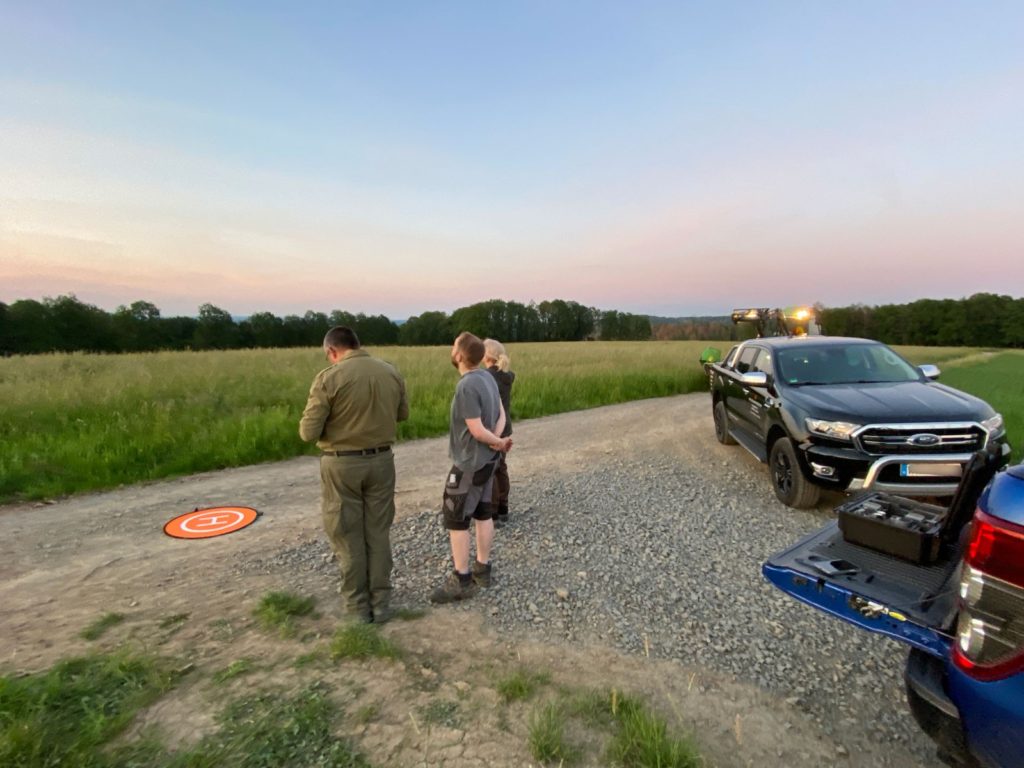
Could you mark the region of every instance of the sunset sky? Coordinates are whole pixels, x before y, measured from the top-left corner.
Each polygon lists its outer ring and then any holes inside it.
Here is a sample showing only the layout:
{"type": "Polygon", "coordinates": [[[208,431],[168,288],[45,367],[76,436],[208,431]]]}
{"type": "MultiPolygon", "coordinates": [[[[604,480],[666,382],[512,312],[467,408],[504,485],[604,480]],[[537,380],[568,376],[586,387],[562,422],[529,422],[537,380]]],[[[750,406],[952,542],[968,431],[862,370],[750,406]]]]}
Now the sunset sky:
{"type": "Polygon", "coordinates": [[[600,307],[666,315],[719,314],[741,305],[882,303],[987,291],[1024,296],[1024,2],[601,2],[125,3],[0,0],[0,302],[70,293],[106,309],[145,298],[169,314],[192,314],[206,301],[238,314],[340,309],[406,316],[493,298],[522,301],[565,298],[600,307]]]}

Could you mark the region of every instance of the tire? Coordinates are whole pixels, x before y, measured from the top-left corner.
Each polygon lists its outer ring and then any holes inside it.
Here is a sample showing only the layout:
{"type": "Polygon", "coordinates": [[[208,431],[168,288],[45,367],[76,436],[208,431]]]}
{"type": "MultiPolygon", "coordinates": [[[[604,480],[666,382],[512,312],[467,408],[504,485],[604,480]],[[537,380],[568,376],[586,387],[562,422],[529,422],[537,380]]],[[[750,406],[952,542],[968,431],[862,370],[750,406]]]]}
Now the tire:
{"type": "Polygon", "coordinates": [[[726,410],[723,402],[719,401],[714,405],[713,412],[715,431],[718,442],[724,445],[735,445],[736,441],[730,434],[728,430],[728,422],[726,410]]]}
{"type": "Polygon", "coordinates": [[[769,471],[771,484],[776,496],[783,504],[796,509],[805,509],[815,507],[820,497],[820,488],[812,483],[805,477],[798,461],[793,443],[789,438],[781,437],[772,444],[769,456],[769,471]]]}

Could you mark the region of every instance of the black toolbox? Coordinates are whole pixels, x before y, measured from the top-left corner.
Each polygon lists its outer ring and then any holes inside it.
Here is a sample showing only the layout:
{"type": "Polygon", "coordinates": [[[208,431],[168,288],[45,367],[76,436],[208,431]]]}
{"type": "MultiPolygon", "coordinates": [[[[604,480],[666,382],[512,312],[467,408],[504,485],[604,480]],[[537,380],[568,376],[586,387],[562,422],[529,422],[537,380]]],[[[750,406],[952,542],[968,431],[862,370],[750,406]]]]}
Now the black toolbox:
{"type": "Polygon", "coordinates": [[[836,508],[839,526],[845,541],[920,564],[929,564],[935,561],[939,553],[943,525],[947,512],[945,508],[882,492],[870,492],[851,500],[836,508]]]}

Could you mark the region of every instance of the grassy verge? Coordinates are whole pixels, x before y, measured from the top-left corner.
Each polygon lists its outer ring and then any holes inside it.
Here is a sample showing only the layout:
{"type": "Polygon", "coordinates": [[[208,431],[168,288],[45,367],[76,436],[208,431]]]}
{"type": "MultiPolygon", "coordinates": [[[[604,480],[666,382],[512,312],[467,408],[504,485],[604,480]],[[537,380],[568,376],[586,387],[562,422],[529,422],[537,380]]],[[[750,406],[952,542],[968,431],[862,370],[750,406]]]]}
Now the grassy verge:
{"type": "MultiPolygon", "coordinates": [[[[314,374],[325,365],[320,351],[313,349],[154,353],[112,356],[69,354],[0,358],[0,502],[48,497],[195,472],[286,458],[314,451],[297,438],[297,424],[314,374]]],[[[517,377],[512,400],[513,418],[522,419],[638,399],[696,391],[706,386],[697,362],[703,342],[599,342],[509,345],[517,377]]],[[[396,348],[370,351],[396,365],[407,381],[412,417],[400,426],[400,440],[440,435],[447,430],[449,403],[457,381],[446,347],[396,348]]]]}
{"type": "MultiPolygon", "coordinates": [[[[175,687],[182,672],[172,660],[120,651],[62,661],[43,673],[0,676],[0,764],[6,768],[47,768],[66,765],[87,768],[191,768],[288,766],[298,768],[367,768],[370,764],[349,738],[341,736],[346,722],[364,725],[381,719],[393,723],[408,718],[415,733],[434,728],[472,730],[488,717],[470,695],[471,684],[419,703],[412,709],[400,689],[390,701],[360,699],[366,688],[344,675],[338,694],[358,707],[348,716],[337,703],[333,688],[316,671],[286,685],[241,685],[238,696],[220,704],[211,723],[181,744],[146,709],[175,687]]],[[[694,768],[702,763],[691,740],[671,732],[666,722],[639,699],[611,690],[586,690],[552,687],[549,674],[515,668],[493,685],[507,701],[499,707],[503,718],[513,715],[527,726],[524,748],[542,765],[600,764],[628,768],[694,768]]],[[[336,659],[396,658],[400,653],[371,625],[348,625],[338,630],[330,649],[336,659]]],[[[252,658],[241,658],[209,676],[210,681],[219,685],[257,669],[252,658]]],[[[418,665],[408,666],[406,684],[414,686],[418,665]]],[[[350,671],[360,665],[344,665],[350,671]]]]}
{"type": "MultiPolygon", "coordinates": [[[[152,731],[125,742],[123,734],[136,715],[173,687],[175,677],[169,661],[120,653],[90,656],[60,662],[47,672],[25,676],[0,676],[0,764],[7,768],[48,768],[52,766],[79,766],[85,768],[212,768],[231,765],[241,768],[263,768],[273,766],[360,768],[369,765],[347,740],[339,739],[334,729],[339,714],[324,685],[315,683],[297,692],[263,691],[232,702],[217,717],[218,729],[188,750],[172,751],[152,731]]],[[[225,671],[241,675],[241,666],[235,663],[225,671]]]]}
{"type": "Polygon", "coordinates": [[[172,686],[173,678],[166,663],[150,658],[118,653],[85,657],[61,662],[47,672],[23,677],[0,677],[0,765],[26,768],[63,765],[90,766],[116,765],[119,761],[116,755],[107,755],[102,749],[124,730],[138,711],[154,701],[172,686]]]}

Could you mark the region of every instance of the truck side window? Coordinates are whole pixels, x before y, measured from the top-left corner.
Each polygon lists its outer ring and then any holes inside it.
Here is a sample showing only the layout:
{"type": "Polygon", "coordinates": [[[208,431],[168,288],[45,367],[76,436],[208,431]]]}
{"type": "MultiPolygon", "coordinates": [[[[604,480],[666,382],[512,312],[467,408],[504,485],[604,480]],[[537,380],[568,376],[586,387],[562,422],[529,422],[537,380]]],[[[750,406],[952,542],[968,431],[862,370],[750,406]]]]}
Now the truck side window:
{"type": "Polygon", "coordinates": [[[749,372],[763,372],[771,378],[773,376],[771,352],[766,350],[761,350],[761,353],[751,365],[749,372]]]}
{"type": "Polygon", "coordinates": [[[735,361],[737,350],[740,348],[737,346],[733,346],[724,360],[723,365],[728,368],[732,367],[735,361]]]}
{"type": "Polygon", "coordinates": [[[757,369],[752,367],[760,350],[756,347],[751,346],[744,348],[740,354],[735,367],[736,371],[742,374],[757,369]]]}

